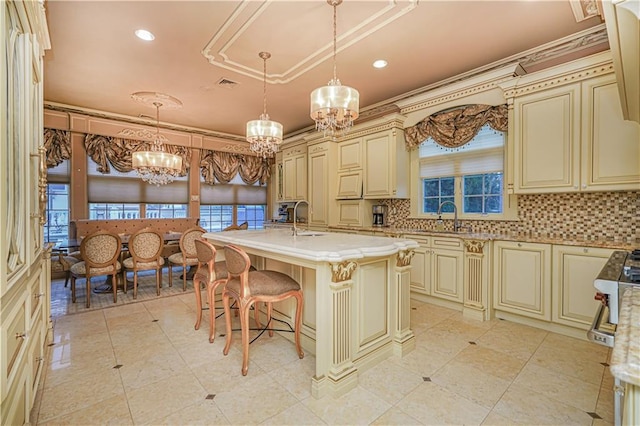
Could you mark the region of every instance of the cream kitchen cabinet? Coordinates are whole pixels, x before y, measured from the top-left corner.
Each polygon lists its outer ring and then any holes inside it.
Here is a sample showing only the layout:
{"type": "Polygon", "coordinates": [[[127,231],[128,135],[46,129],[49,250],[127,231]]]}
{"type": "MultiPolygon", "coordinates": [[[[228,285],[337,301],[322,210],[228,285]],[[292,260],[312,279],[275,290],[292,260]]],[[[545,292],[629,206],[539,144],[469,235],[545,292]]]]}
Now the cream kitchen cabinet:
{"type": "Polygon", "coordinates": [[[332,206],[330,202],[333,198],[330,194],[331,188],[333,188],[335,183],[335,174],[330,173],[330,166],[335,163],[336,151],[336,147],[335,143],[327,142],[308,146],[308,197],[310,205],[308,209],[308,225],[315,229],[325,227],[329,224],[330,218],[330,211],[332,206]]]}
{"type": "Polygon", "coordinates": [[[415,251],[412,259],[411,280],[411,290],[420,295],[425,295],[440,299],[459,303],[463,303],[463,241],[456,238],[436,237],[405,235],[405,238],[413,239],[421,245],[415,251]]]}
{"type": "Polygon", "coordinates": [[[504,241],[497,241],[493,243],[494,299],[494,307],[496,311],[502,311],[547,321],[551,321],[551,244],[504,241]]]}
{"type": "Polygon", "coordinates": [[[51,329],[50,312],[50,251],[43,241],[43,224],[46,217],[46,154],[43,144],[42,98],[44,77],[43,57],[46,49],[50,49],[45,10],[42,2],[17,0],[0,4],[0,42],[1,58],[0,71],[6,83],[0,93],[0,108],[3,112],[0,121],[0,192],[3,200],[0,204],[0,272],[0,424],[7,425],[36,423],[30,418],[42,372],[42,367],[51,329]]]}
{"type": "Polygon", "coordinates": [[[296,201],[306,199],[307,195],[307,150],[306,145],[299,145],[283,149],[282,156],[282,168],[283,194],[282,201],[296,201]]]}
{"type": "Polygon", "coordinates": [[[337,192],[336,199],[358,199],[362,198],[363,184],[362,180],[363,172],[362,138],[357,138],[344,141],[338,144],[337,192]]]}
{"type": "Polygon", "coordinates": [[[417,293],[425,295],[431,295],[431,237],[425,236],[405,235],[404,238],[408,238],[418,242],[419,248],[414,249],[414,255],[411,261],[410,282],[411,291],[417,293]]]}
{"type": "Polygon", "coordinates": [[[580,100],[581,92],[579,83],[576,83],[516,98],[514,102],[514,189],[516,193],[563,192],[578,190],[580,152],[580,100]]]}
{"type": "Polygon", "coordinates": [[[552,281],[553,297],[552,318],[553,322],[587,330],[590,326],[597,308],[600,302],[594,300],[595,290],[593,284],[595,279],[613,251],[609,249],[558,245],[552,247],[553,255],[552,281]]]}
{"type": "Polygon", "coordinates": [[[369,200],[336,200],[337,208],[335,224],[339,226],[345,226],[368,227],[372,226],[372,202],[369,200]]]}
{"type": "Polygon", "coordinates": [[[513,129],[513,185],[515,193],[533,193],[632,190],[640,189],[640,124],[623,120],[618,91],[613,73],[608,73],[597,76],[514,98],[513,129]]]}
{"type": "Polygon", "coordinates": [[[583,102],[582,117],[582,139],[581,190],[591,191],[640,190],[640,124],[632,121],[625,121],[622,116],[618,90],[614,75],[608,74],[588,80],[582,83],[582,98],[583,102]]]}
{"type": "Polygon", "coordinates": [[[371,199],[392,198],[407,198],[409,194],[409,153],[405,147],[403,128],[394,127],[390,129],[365,136],[362,143],[364,160],[363,187],[363,197],[371,199]]]}

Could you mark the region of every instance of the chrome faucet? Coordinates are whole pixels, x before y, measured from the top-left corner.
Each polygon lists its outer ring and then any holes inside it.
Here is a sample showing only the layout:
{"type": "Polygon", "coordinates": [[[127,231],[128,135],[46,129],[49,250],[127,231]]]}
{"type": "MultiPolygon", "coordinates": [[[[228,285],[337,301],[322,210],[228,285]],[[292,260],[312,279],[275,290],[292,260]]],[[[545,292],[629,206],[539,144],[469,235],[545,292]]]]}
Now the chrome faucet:
{"type": "MultiPolygon", "coordinates": [[[[295,203],[294,207],[293,216],[293,223],[292,234],[293,236],[297,236],[297,209],[300,203],[306,203],[309,210],[310,208],[309,201],[305,200],[300,200],[295,203]]],[[[307,225],[308,223],[308,218],[307,220],[307,225]]]]}
{"type": "Polygon", "coordinates": [[[457,206],[453,202],[449,201],[444,201],[439,205],[437,213],[439,218],[440,219],[443,206],[447,204],[451,204],[453,206],[454,212],[454,232],[458,232],[460,230],[460,226],[458,220],[457,210],[457,206]]]}

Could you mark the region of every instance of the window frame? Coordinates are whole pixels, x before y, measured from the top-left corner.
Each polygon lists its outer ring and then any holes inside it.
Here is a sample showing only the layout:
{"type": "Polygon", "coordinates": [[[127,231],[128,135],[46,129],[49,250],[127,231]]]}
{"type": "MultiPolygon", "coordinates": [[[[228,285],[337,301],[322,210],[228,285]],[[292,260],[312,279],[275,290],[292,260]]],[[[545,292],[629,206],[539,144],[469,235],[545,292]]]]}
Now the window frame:
{"type": "MultiPolygon", "coordinates": [[[[462,174],[451,176],[438,176],[442,178],[454,177],[454,203],[456,206],[458,214],[458,219],[469,220],[481,220],[485,221],[498,220],[518,220],[517,211],[517,196],[513,194],[509,194],[507,188],[507,168],[509,167],[508,156],[508,135],[505,131],[504,136],[504,144],[502,150],[503,160],[502,177],[502,213],[464,213],[463,178],[462,174]]],[[[417,147],[410,152],[410,185],[411,189],[410,196],[411,207],[410,212],[410,218],[419,219],[438,219],[438,213],[423,212],[423,204],[425,199],[424,192],[424,178],[420,176],[421,163],[419,148],[417,147]]],[[[440,216],[444,219],[454,219],[454,212],[442,212],[440,216]]],[[[480,174],[482,173],[470,173],[466,176],[480,174]]],[[[481,174],[494,173],[488,171],[481,174]]]]}

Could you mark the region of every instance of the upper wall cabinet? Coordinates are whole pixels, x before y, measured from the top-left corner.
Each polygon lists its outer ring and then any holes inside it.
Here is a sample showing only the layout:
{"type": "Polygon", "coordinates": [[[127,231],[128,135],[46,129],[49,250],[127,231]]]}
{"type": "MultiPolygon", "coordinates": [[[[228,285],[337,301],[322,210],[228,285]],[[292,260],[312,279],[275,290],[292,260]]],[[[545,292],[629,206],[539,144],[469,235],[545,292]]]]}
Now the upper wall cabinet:
{"type": "Polygon", "coordinates": [[[620,96],[623,117],[627,120],[635,121],[640,124],[640,57],[638,53],[640,49],[640,7],[637,0],[601,1],[606,24],[609,43],[611,50],[617,81],[617,86],[620,96]]]}
{"type": "Polygon", "coordinates": [[[409,194],[409,152],[405,149],[404,132],[401,128],[395,128],[363,137],[364,166],[363,189],[363,198],[368,199],[395,198],[407,198],[409,194]]]}
{"type": "Polygon", "coordinates": [[[296,201],[306,199],[307,195],[307,149],[305,145],[299,145],[287,148],[282,150],[282,201],[296,201]]]}
{"type": "Polygon", "coordinates": [[[363,171],[362,138],[357,138],[344,141],[338,144],[337,194],[336,199],[358,199],[362,198],[363,185],[362,181],[363,171]]]}
{"type": "Polygon", "coordinates": [[[550,89],[541,89],[530,94],[515,97],[512,125],[513,139],[513,187],[515,193],[537,193],[593,191],[632,190],[640,189],[640,125],[623,119],[614,75],[610,71],[575,83],[559,85],[550,89]]]}

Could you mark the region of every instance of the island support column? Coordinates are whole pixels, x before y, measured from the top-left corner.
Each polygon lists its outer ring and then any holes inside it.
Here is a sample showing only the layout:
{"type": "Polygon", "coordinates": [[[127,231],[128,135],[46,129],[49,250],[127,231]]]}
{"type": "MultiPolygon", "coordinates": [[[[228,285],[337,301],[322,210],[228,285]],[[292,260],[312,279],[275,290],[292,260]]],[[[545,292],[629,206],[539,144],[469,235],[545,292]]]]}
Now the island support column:
{"type": "Polygon", "coordinates": [[[410,303],[410,282],[411,260],[414,254],[414,250],[403,250],[397,253],[395,272],[395,301],[394,305],[396,310],[395,315],[395,323],[393,341],[393,354],[399,356],[403,356],[415,348],[415,336],[413,332],[410,328],[410,314],[411,310],[410,303]]]}
{"type": "Polygon", "coordinates": [[[352,360],[352,320],[351,316],[353,283],[352,276],[357,267],[357,263],[352,261],[345,261],[337,264],[329,264],[327,268],[319,267],[316,271],[317,283],[331,283],[327,286],[317,284],[317,319],[316,342],[316,373],[312,380],[312,395],[317,398],[327,395],[338,396],[344,394],[358,385],[357,370],[352,360]]]}

